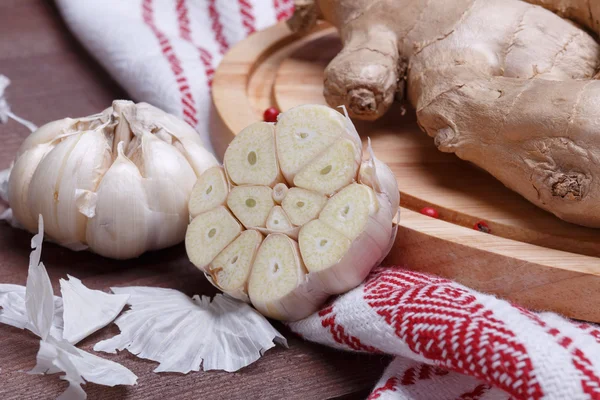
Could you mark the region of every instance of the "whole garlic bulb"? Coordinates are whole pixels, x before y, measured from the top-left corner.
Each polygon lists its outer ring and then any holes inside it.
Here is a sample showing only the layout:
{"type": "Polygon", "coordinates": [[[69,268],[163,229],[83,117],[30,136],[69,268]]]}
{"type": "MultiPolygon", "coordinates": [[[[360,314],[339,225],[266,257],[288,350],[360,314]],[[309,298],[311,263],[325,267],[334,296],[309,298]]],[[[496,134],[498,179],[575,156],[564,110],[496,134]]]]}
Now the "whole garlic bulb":
{"type": "Polygon", "coordinates": [[[373,268],[388,254],[394,241],[396,229],[393,224],[399,205],[399,193],[396,178],[388,166],[376,159],[369,145],[369,156],[363,161],[362,143],[351,121],[333,109],[319,105],[301,105],[280,114],[276,125],[260,122],[248,126],[237,135],[226,150],[223,167],[212,167],[200,176],[192,192],[189,207],[192,220],[186,233],[186,249],[191,262],[204,272],[211,283],[229,295],[252,303],[261,313],[272,318],[291,321],[303,318],[316,311],[330,295],[343,293],[359,285],[373,268]]]}
{"type": "Polygon", "coordinates": [[[137,257],[146,251],[164,248],[181,242],[184,238],[189,217],[187,205],[194,183],[205,170],[217,164],[213,155],[204,148],[196,131],[183,121],[148,104],[118,100],[101,113],[81,118],[67,118],[46,124],[30,135],[20,147],[10,177],[8,189],[9,201],[14,216],[29,232],[36,232],[39,213],[44,217],[46,233],[50,239],[66,247],[77,250],[86,249],[110,258],[125,259],[137,257]]]}

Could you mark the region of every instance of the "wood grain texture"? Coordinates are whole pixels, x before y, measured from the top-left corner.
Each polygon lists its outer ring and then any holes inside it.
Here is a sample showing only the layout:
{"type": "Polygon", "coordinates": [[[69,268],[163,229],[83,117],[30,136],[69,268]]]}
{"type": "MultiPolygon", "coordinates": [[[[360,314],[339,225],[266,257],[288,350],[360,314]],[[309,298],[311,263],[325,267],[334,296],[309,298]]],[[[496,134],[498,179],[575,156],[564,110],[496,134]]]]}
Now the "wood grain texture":
{"type": "MultiPolygon", "coordinates": [[[[110,388],[89,384],[85,387],[90,399],[323,399],[331,398],[362,399],[375,383],[389,359],[379,356],[359,355],[339,352],[299,340],[282,327],[277,325],[289,340],[290,349],[275,348],[254,364],[237,373],[205,372],[187,374],[153,374],[156,363],[138,359],[126,352],[115,355],[98,355],[121,363],[139,376],[139,386],[110,388]]],[[[8,90],[8,97],[15,112],[39,125],[62,117],[90,115],[107,107],[114,98],[127,98],[125,94],[77,43],[62,23],[55,8],[40,0],[1,0],[0,5],[0,71],[13,81],[8,90]]],[[[58,279],[69,273],[79,278],[90,288],[105,290],[112,286],[148,285],[178,289],[190,295],[199,294],[212,295],[216,291],[187,260],[183,245],[147,255],[133,261],[117,262],[87,253],[76,253],[45,242],[42,257],[54,286],[55,293],[59,293],[58,279]]],[[[32,334],[0,324],[0,399],[55,399],[67,386],[58,376],[33,376],[23,373],[33,367],[39,343],[32,334]]],[[[25,284],[31,235],[0,223],[0,283],[25,284]]],[[[28,133],[25,129],[12,121],[0,127],[0,169],[8,168],[19,145],[28,133]]],[[[113,325],[82,342],[82,348],[90,351],[95,343],[118,333],[118,328],[113,325]]]]}
{"type": "MultiPolygon", "coordinates": [[[[478,290],[498,295],[536,310],[552,310],[574,318],[600,322],[600,236],[600,230],[581,227],[567,223],[536,207],[508,189],[485,172],[452,155],[439,152],[431,139],[418,128],[413,111],[409,109],[404,116],[401,104],[395,104],[385,117],[376,122],[357,122],[356,126],[363,139],[370,137],[377,157],[388,164],[396,174],[401,193],[402,212],[397,242],[386,262],[451,278],[478,290]],[[415,212],[425,206],[435,207],[441,216],[439,220],[426,217],[415,212]],[[483,219],[492,229],[492,235],[475,231],[472,226],[483,219]]],[[[245,39],[228,53],[215,74],[213,89],[213,98],[221,123],[221,130],[213,130],[214,137],[231,137],[247,125],[260,119],[262,110],[273,105],[283,111],[297,105],[311,103],[326,104],[322,94],[324,68],[342,47],[334,30],[323,23],[306,37],[292,36],[283,23],[245,39]]]]}

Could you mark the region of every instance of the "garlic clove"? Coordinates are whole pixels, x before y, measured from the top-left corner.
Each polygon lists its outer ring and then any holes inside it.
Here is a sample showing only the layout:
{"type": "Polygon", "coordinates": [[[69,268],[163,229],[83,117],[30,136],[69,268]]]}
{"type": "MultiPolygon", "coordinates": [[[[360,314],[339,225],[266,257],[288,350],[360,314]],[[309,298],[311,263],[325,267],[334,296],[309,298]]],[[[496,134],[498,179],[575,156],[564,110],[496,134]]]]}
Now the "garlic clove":
{"type": "MultiPolygon", "coordinates": [[[[359,285],[367,276],[372,269],[377,266],[384,256],[381,248],[387,246],[388,240],[382,245],[376,241],[370,233],[363,233],[357,239],[353,240],[345,254],[334,263],[328,266],[323,262],[322,269],[311,271],[310,277],[312,278],[314,287],[324,292],[331,294],[335,294],[344,293],[359,285]]],[[[391,226],[383,230],[389,235],[391,231],[391,226]]],[[[374,223],[370,223],[369,226],[378,226],[374,223]]]]}
{"type": "Polygon", "coordinates": [[[69,156],[83,135],[83,133],[69,136],[63,139],[42,159],[32,177],[29,187],[27,203],[29,206],[31,215],[43,215],[45,223],[45,231],[49,237],[60,242],[66,239],[69,242],[76,242],[77,238],[68,237],[61,229],[59,220],[62,218],[58,214],[58,208],[60,200],[60,185],[64,175],[66,179],[71,179],[70,175],[73,171],[64,169],[69,156]]]}
{"type": "Polygon", "coordinates": [[[299,235],[299,245],[302,257],[309,272],[315,272],[324,270],[338,263],[348,251],[352,243],[352,241],[333,228],[329,226],[320,220],[312,220],[301,228],[299,235]]]}
{"type": "Polygon", "coordinates": [[[327,201],[327,197],[319,193],[300,188],[293,187],[289,189],[288,193],[282,203],[282,207],[288,216],[292,224],[297,226],[301,226],[312,220],[317,218],[327,201]]]}
{"type": "MultiPolygon", "coordinates": [[[[279,115],[276,127],[276,142],[280,168],[287,182],[293,182],[295,175],[312,161],[315,157],[323,152],[336,142],[339,137],[344,137],[349,135],[344,117],[336,111],[324,106],[308,105],[302,105],[293,108],[279,115]]],[[[357,148],[362,149],[359,138],[357,148]]]]}
{"type": "Polygon", "coordinates": [[[268,216],[266,224],[267,229],[272,229],[270,230],[284,232],[292,229],[293,227],[288,217],[283,209],[279,206],[274,206],[268,216]]]}
{"type": "Polygon", "coordinates": [[[63,134],[76,123],[76,120],[69,118],[59,120],[50,122],[40,127],[26,138],[20,147],[18,152],[16,158],[20,158],[22,154],[29,150],[30,150],[39,145],[46,144],[50,142],[60,135],[63,134]]]}
{"type": "MultiPolygon", "coordinates": [[[[91,206],[95,204],[96,195],[87,194],[82,197],[76,195],[82,191],[93,193],[97,188],[100,181],[112,162],[112,154],[106,138],[101,129],[82,133],[79,139],[69,154],[65,159],[62,167],[64,171],[58,182],[56,191],[57,195],[55,212],[58,217],[55,223],[60,233],[55,236],[48,230],[49,235],[59,240],[66,246],[73,246],[77,244],[85,243],[86,235],[87,216],[78,210],[82,209],[88,214],[95,214],[95,207],[91,206]]],[[[51,220],[50,215],[43,214],[46,220],[51,220]]],[[[47,173],[42,170],[42,175],[47,173]]]]}
{"type": "Polygon", "coordinates": [[[298,187],[318,192],[327,195],[331,195],[342,188],[351,183],[356,179],[360,163],[361,153],[361,149],[356,147],[354,142],[349,139],[343,139],[338,141],[334,144],[323,154],[300,171],[294,178],[294,185],[298,187]]]}
{"type": "Polygon", "coordinates": [[[144,178],[143,183],[146,193],[147,203],[151,211],[153,224],[160,228],[157,232],[153,232],[147,243],[150,249],[164,248],[181,242],[185,236],[186,224],[189,220],[188,213],[188,202],[196,177],[195,172],[182,154],[172,146],[149,133],[142,134],[141,148],[142,158],[141,163],[135,162],[144,178]]]}
{"type": "Polygon", "coordinates": [[[323,209],[318,219],[327,224],[351,240],[357,238],[364,229],[371,215],[378,211],[378,206],[375,194],[372,189],[365,185],[359,184],[352,184],[347,186],[331,198],[329,200],[323,209]]]}
{"type": "Polygon", "coordinates": [[[32,209],[29,205],[29,193],[33,176],[39,164],[46,154],[54,148],[54,144],[42,144],[33,147],[23,153],[16,160],[11,172],[8,188],[9,203],[11,207],[14,217],[29,231],[34,233],[37,229],[37,214],[32,213],[32,209]]]}
{"type": "Polygon", "coordinates": [[[223,249],[225,249],[234,239],[238,237],[242,230],[241,225],[224,206],[220,206],[200,215],[193,219],[188,228],[185,238],[186,251],[191,262],[197,267],[206,272],[209,272],[207,267],[223,249]]]}
{"type": "Polygon", "coordinates": [[[342,293],[351,289],[361,283],[372,268],[378,264],[389,251],[392,234],[392,207],[387,198],[381,195],[381,204],[375,192],[369,187],[363,184],[351,184],[330,198],[321,212],[318,220],[312,221],[302,227],[299,237],[301,253],[308,270],[320,289],[328,293],[342,293]]]}
{"type": "Polygon", "coordinates": [[[282,180],[278,166],[275,144],[275,129],[273,125],[265,122],[258,122],[247,127],[236,136],[236,140],[231,143],[227,149],[224,156],[224,164],[228,175],[232,182],[237,185],[244,185],[242,184],[273,186],[282,180]]]}
{"type": "Polygon", "coordinates": [[[263,236],[258,232],[254,230],[248,230],[243,232],[216,257],[208,267],[208,273],[211,278],[211,283],[224,292],[234,297],[248,302],[247,287],[247,283],[251,269],[255,259],[256,253],[263,240],[263,236]]]}
{"type": "Polygon", "coordinates": [[[89,219],[86,228],[86,242],[93,251],[101,255],[117,259],[124,259],[137,257],[147,250],[149,237],[157,233],[152,230],[152,213],[149,207],[142,176],[136,165],[123,154],[123,144],[118,149],[117,157],[104,176],[97,189],[95,216],[89,219]]]}
{"type": "Polygon", "coordinates": [[[271,210],[267,218],[266,225],[266,229],[258,228],[253,228],[259,230],[262,234],[281,233],[285,234],[295,240],[297,240],[300,227],[294,226],[290,221],[284,210],[283,210],[281,206],[274,206],[271,210]]]}
{"type": "Polygon", "coordinates": [[[324,296],[317,293],[307,294],[306,271],[299,253],[298,244],[284,234],[272,234],[265,239],[259,249],[251,272],[248,287],[248,292],[252,303],[256,309],[266,316],[277,319],[290,320],[297,320],[317,310],[324,296]]]}
{"type": "Polygon", "coordinates": [[[232,188],[227,201],[227,205],[240,222],[247,228],[258,227],[265,227],[268,216],[271,210],[275,204],[272,198],[272,189],[267,186],[237,186],[232,188]]]}
{"type": "Polygon", "coordinates": [[[218,165],[218,162],[212,153],[211,153],[205,148],[198,144],[194,141],[187,138],[181,138],[174,142],[173,146],[177,149],[184,155],[198,177],[208,169],[217,165],[218,165]]]}
{"type": "Polygon", "coordinates": [[[389,251],[393,228],[391,206],[383,196],[381,206],[372,189],[363,184],[354,184],[345,188],[330,199],[317,220],[304,225],[300,232],[299,241],[302,256],[312,279],[322,291],[329,293],[343,293],[355,287],[364,280],[372,268],[378,264],[389,251]]]}
{"type": "Polygon", "coordinates": [[[312,221],[302,227],[299,237],[300,249],[304,261],[309,272],[319,272],[316,278],[320,282],[322,290],[331,293],[338,293],[346,291],[358,285],[374,265],[375,260],[379,259],[383,250],[378,243],[388,244],[391,230],[391,221],[388,217],[382,226],[374,216],[380,212],[373,190],[366,185],[352,184],[343,189],[330,199],[321,212],[318,220],[312,221]]]}
{"type": "Polygon", "coordinates": [[[191,192],[189,203],[189,214],[193,218],[202,213],[221,205],[225,204],[229,191],[229,185],[222,167],[216,166],[205,171],[198,179],[191,192]]]}

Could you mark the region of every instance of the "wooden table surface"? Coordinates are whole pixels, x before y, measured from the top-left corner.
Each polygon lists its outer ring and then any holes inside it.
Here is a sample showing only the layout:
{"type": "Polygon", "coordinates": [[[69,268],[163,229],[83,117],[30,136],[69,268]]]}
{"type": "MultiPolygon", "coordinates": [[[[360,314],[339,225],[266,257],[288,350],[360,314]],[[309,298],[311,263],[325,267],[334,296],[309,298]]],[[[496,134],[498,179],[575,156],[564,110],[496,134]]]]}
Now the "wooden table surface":
{"type": "MultiPolygon", "coordinates": [[[[84,385],[90,399],[284,399],[359,399],[365,397],[389,361],[386,357],[361,355],[340,352],[305,342],[293,336],[280,325],[276,325],[289,340],[290,349],[277,347],[269,351],[259,361],[237,373],[201,372],[185,375],[169,373],[154,374],[156,363],[136,358],[126,351],[116,355],[98,354],[130,368],[139,378],[137,386],[108,388],[92,384],[84,385]]],[[[97,112],[108,106],[114,98],[127,98],[127,94],[99,67],[68,31],[54,6],[42,0],[0,0],[0,73],[9,77],[13,83],[8,90],[8,98],[14,112],[38,125],[67,116],[83,116],[97,112]]],[[[59,294],[58,279],[69,273],[79,278],[90,288],[106,290],[111,286],[141,285],[174,288],[189,294],[214,294],[215,290],[187,260],[183,246],[145,255],[135,261],[117,262],[84,252],[76,253],[45,242],[42,257],[54,286],[55,293],[59,294]]],[[[48,376],[34,376],[23,373],[34,366],[39,342],[31,333],[0,324],[0,399],[55,399],[66,387],[59,374],[48,376]]],[[[31,234],[13,229],[0,221],[0,283],[25,284],[31,234]]],[[[0,170],[9,166],[20,144],[28,133],[26,129],[11,121],[0,127],[0,170]]],[[[80,347],[90,352],[95,343],[118,333],[118,327],[112,325],[82,342],[80,347]]]]}

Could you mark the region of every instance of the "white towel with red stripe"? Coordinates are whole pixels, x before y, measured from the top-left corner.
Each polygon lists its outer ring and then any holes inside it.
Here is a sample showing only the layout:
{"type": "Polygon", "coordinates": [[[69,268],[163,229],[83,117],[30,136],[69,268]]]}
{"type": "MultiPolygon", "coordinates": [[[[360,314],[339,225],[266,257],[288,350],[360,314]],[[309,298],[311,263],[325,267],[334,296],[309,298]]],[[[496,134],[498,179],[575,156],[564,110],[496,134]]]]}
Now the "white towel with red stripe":
{"type": "MultiPolygon", "coordinates": [[[[380,268],[375,270],[364,284],[337,299],[313,316],[289,326],[305,339],[344,350],[388,354],[396,356],[372,392],[370,399],[411,400],[506,400],[513,399],[600,400],[600,328],[587,324],[574,323],[548,313],[536,314],[489,296],[471,290],[451,281],[397,268],[380,268]]],[[[55,0],[70,28],[85,46],[136,101],[146,101],[180,117],[196,128],[207,146],[211,147],[208,133],[211,122],[210,87],[214,70],[229,47],[249,34],[288,17],[292,11],[291,0],[55,0]]]]}
{"type": "Polygon", "coordinates": [[[587,324],[570,322],[552,313],[537,314],[491,296],[479,293],[449,280],[393,267],[374,269],[363,285],[336,299],[318,313],[304,320],[290,324],[291,328],[305,339],[344,350],[396,355],[369,399],[470,400],[548,399],[557,400],[600,399],[600,328],[587,324]]]}
{"type": "Polygon", "coordinates": [[[211,149],[209,134],[211,109],[210,88],[214,71],[225,53],[232,45],[257,30],[263,29],[292,14],[293,0],[55,0],[69,27],[86,48],[127,92],[134,101],[145,101],[182,118],[197,129],[207,148],[211,149]]]}

